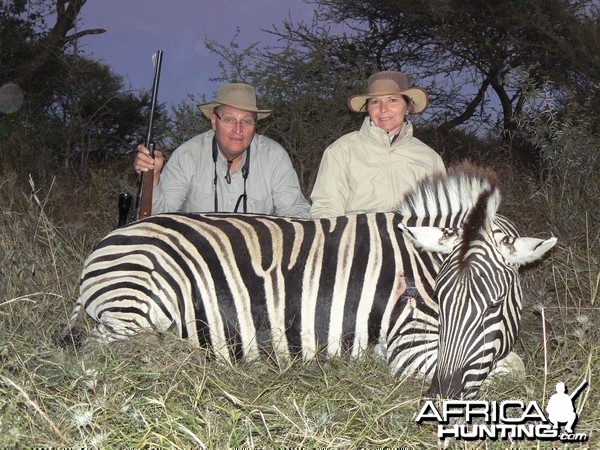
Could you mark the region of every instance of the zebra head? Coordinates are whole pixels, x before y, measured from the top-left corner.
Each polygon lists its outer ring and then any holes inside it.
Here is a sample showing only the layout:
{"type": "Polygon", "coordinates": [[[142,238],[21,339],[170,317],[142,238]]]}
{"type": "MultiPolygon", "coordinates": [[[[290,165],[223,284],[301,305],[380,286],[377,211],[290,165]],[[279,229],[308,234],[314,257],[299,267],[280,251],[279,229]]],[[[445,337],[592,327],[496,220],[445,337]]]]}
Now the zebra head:
{"type": "Polygon", "coordinates": [[[439,306],[438,331],[438,355],[429,395],[451,398],[468,398],[474,396],[497,362],[506,357],[510,352],[519,330],[522,301],[522,296],[519,278],[519,267],[539,261],[556,244],[556,238],[542,239],[519,237],[513,225],[506,219],[496,214],[500,199],[495,180],[482,184],[482,189],[476,193],[472,206],[454,228],[442,228],[426,226],[414,227],[403,226],[405,233],[420,249],[444,255],[435,282],[434,293],[439,306]]]}

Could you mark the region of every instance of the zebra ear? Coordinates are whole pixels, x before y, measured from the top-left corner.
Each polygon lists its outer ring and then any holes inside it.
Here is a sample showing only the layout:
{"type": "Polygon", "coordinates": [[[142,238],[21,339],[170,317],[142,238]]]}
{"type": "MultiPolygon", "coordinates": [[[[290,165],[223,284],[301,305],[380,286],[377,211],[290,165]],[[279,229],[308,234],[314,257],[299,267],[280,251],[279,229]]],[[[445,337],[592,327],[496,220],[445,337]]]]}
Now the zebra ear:
{"type": "Polygon", "coordinates": [[[445,254],[449,254],[460,241],[461,237],[461,233],[460,229],[432,227],[425,226],[419,227],[408,227],[403,224],[397,225],[415,246],[428,252],[433,252],[445,254]]]}
{"type": "Polygon", "coordinates": [[[555,237],[545,240],[527,237],[520,237],[516,238],[511,236],[507,236],[500,241],[500,252],[508,262],[517,265],[523,265],[532,263],[541,259],[558,241],[555,237]]]}

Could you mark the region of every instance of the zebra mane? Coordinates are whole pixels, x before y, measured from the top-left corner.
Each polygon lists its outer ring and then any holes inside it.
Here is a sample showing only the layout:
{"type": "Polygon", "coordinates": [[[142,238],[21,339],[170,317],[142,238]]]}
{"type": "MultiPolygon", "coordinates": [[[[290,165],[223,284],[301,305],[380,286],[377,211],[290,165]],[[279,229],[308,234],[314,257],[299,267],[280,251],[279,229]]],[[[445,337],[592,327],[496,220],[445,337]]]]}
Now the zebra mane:
{"type": "Polygon", "coordinates": [[[493,221],[500,203],[500,194],[497,188],[497,175],[492,170],[474,165],[466,161],[448,169],[447,174],[436,174],[421,181],[414,190],[406,194],[396,211],[403,216],[403,220],[410,225],[429,226],[438,226],[452,228],[463,228],[464,232],[473,233],[477,231],[488,221],[493,221]]]}
{"type": "Polygon", "coordinates": [[[464,271],[468,265],[466,256],[471,243],[479,236],[480,230],[493,220],[495,216],[495,210],[490,218],[489,205],[494,194],[498,192],[496,188],[496,180],[494,179],[490,188],[481,192],[474,207],[469,213],[462,226],[463,232],[461,244],[458,256],[459,268],[459,272],[464,271]]]}

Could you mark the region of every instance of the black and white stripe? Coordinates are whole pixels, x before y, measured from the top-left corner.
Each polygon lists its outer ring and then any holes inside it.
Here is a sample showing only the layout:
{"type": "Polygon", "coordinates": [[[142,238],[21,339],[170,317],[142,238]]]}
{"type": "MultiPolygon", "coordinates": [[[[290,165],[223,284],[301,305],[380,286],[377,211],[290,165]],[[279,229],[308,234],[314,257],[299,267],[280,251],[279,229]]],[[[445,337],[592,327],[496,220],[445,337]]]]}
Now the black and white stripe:
{"type": "Polygon", "coordinates": [[[520,293],[516,270],[506,269],[496,246],[497,238],[506,236],[494,219],[499,198],[488,173],[471,167],[450,172],[450,176],[427,181],[411,194],[396,212],[364,214],[327,219],[305,220],[256,215],[208,214],[161,214],[113,231],[97,246],[85,262],[81,280],[80,296],[72,316],[72,322],[84,311],[96,321],[95,336],[107,340],[121,339],[147,327],[160,331],[171,330],[198,345],[210,347],[216,356],[231,361],[275,353],[278,358],[311,357],[317,354],[336,355],[357,355],[369,345],[375,345],[388,361],[394,373],[421,372],[434,376],[435,391],[454,395],[480,385],[494,363],[509,352],[519,325],[520,293]],[[485,192],[486,223],[494,224],[490,232],[465,244],[462,229],[485,192]],[[508,291],[512,298],[491,314],[469,303],[475,294],[478,303],[493,304],[508,291]],[[479,360],[490,367],[474,374],[475,382],[461,372],[479,360]],[[471,331],[471,323],[477,314],[484,314],[484,326],[471,331]],[[480,272],[499,271],[495,278],[477,277],[480,272]],[[439,298],[453,297],[452,307],[437,303],[439,298]],[[458,280],[467,275],[471,283],[467,288],[458,280]],[[469,335],[469,347],[457,340],[469,335]],[[460,353],[464,366],[454,359],[460,353]],[[497,322],[508,323],[506,332],[497,322]],[[420,236],[433,231],[434,238],[420,236]],[[444,367],[435,371],[438,359],[444,367]]]}

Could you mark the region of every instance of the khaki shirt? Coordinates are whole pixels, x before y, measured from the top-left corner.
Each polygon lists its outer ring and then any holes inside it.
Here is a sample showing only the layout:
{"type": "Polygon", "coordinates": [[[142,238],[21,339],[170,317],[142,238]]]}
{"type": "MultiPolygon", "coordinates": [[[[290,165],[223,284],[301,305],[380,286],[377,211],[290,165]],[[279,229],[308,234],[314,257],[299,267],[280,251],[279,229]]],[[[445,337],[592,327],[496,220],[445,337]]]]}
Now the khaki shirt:
{"type": "MultiPolygon", "coordinates": [[[[215,165],[212,155],[212,144],[214,131],[210,130],[191,139],[183,144],[174,151],[162,171],[159,184],[153,189],[153,212],[214,212],[215,185],[214,180],[215,165]]],[[[288,154],[281,145],[263,135],[255,134],[250,146],[250,165],[246,182],[247,200],[247,212],[292,217],[307,218],[309,209],[308,202],[302,193],[297,176],[288,154]]],[[[231,184],[226,183],[227,162],[219,150],[216,163],[217,181],[216,186],[219,212],[233,212],[237,202],[244,191],[244,183],[241,169],[246,161],[247,153],[243,154],[243,159],[237,171],[231,174],[231,184]]],[[[237,212],[243,212],[242,201],[237,212]]]]}
{"type": "Polygon", "coordinates": [[[347,134],[338,139],[325,150],[311,196],[312,202],[310,218],[320,218],[371,212],[390,212],[395,210],[407,192],[416,186],[417,182],[427,176],[439,172],[445,173],[445,167],[441,158],[434,150],[413,136],[413,128],[410,122],[406,122],[397,139],[392,144],[385,131],[371,124],[370,118],[366,117],[359,131],[347,134]]]}

